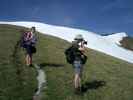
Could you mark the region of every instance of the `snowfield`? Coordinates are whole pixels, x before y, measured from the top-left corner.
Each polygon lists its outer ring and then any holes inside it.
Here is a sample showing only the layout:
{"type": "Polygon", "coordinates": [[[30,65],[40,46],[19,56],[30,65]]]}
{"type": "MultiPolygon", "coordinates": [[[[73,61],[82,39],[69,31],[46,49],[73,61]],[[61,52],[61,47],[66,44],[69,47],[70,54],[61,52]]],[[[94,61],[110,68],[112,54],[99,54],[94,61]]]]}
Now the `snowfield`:
{"type": "Polygon", "coordinates": [[[66,40],[70,42],[72,42],[74,38],[77,34],[82,34],[84,38],[84,39],[88,41],[87,47],[104,53],[115,57],[126,61],[132,63],[133,63],[133,52],[129,50],[125,49],[119,46],[122,44],[120,44],[120,40],[122,40],[124,36],[125,37],[127,36],[125,32],[118,33],[106,36],[102,36],[97,34],[96,33],[84,30],[71,28],[59,26],[51,25],[46,24],[38,22],[29,22],[25,21],[27,22],[22,21],[14,22],[7,22],[1,21],[0,24],[7,24],[21,26],[25,27],[30,28],[33,26],[35,26],[38,32],[40,32],[40,33],[49,35],[53,36],[66,40]]]}

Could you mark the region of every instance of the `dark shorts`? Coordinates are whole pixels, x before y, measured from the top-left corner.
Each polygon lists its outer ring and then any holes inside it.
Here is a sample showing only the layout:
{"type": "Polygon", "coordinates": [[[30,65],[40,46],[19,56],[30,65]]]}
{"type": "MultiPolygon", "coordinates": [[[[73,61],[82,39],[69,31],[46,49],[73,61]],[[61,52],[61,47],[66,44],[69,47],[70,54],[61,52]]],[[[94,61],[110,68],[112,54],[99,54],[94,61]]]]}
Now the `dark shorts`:
{"type": "Polygon", "coordinates": [[[31,56],[32,54],[32,46],[31,45],[27,45],[25,46],[26,52],[27,54],[31,56]]]}
{"type": "Polygon", "coordinates": [[[81,62],[82,61],[74,61],[73,65],[74,67],[75,74],[80,74],[81,75],[82,74],[83,66],[81,62]]]}

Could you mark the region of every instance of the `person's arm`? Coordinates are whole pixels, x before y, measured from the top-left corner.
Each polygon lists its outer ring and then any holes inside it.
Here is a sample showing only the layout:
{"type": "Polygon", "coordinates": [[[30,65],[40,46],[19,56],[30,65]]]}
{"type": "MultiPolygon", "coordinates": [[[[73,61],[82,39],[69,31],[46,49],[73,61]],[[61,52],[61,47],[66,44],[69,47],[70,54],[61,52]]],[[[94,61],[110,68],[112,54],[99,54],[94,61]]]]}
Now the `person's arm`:
{"type": "Polygon", "coordinates": [[[79,45],[79,49],[83,54],[85,51],[85,47],[82,41],[79,45]]]}

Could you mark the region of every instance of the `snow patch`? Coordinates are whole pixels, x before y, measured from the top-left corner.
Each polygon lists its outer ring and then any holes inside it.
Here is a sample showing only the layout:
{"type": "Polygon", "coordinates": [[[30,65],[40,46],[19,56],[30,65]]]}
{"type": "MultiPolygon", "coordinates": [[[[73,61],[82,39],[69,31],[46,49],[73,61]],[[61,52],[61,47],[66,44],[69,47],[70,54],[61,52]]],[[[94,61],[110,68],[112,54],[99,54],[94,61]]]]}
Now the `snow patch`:
{"type": "Polygon", "coordinates": [[[113,43],[117,43],[115,44],[121,45],[120,41],[125,37],[127,37],[127,34],[124,32],[120,32],[122,33],[116,33],[111,35],[105,36],[103,36],[104,38],[112,42],[113,43]]]}

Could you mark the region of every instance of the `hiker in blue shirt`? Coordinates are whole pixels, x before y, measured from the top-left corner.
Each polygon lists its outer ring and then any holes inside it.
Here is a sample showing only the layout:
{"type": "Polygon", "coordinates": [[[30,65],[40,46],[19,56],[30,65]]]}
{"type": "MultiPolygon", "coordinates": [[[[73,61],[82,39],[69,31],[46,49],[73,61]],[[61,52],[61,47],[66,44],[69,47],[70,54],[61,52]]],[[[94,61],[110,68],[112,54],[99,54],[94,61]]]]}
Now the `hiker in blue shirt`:
{"type": "Polygon", "coordinates": [[[31,31],[25,32],[23,33],[21,41],[21,47],[25,48],[26,52],[26,54],[25,61],[27,66],[32,66],[32,57],[33,53],[37,53],[36,52],[35,44],[36,46],[37,39],[35,35],[35,31],[36,31],[35,27],[33,27],[29,30],[31,31]]]}

